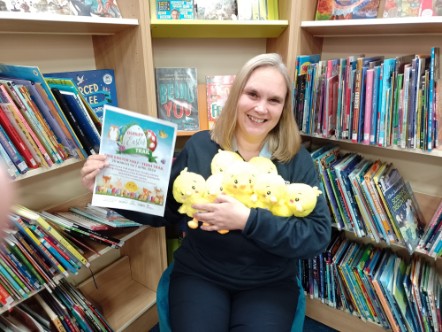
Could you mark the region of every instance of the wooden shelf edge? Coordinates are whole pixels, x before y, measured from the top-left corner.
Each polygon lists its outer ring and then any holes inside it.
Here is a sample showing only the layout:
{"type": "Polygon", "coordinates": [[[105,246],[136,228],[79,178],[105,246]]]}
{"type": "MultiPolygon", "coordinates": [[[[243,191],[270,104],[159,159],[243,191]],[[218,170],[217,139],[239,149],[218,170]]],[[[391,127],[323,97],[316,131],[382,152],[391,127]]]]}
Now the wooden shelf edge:
{"type": "Polygon", "coordinates": [[[318,300],[307,297],[306,300],[306,316],[312,319],[320,322],[341,332],[351,332],[355,331],[374,332],[385,332],[386,330],[379,325],[369,322],[365,322],[359,318],[346,312],[331,307],[318,300]]]}
{"type": "Polygon", "coordinates": [[[110,35],[139,26],[138,19],[114,18],[99,18],[87,16],[64,15],[48,14],[19,13],[7,12],[0,12],[0,33],[42,34],[46,34],[101,35],[110,35]]]}
{"type": "Polygon", "coordinates": [[[151,32],[153,38],[275,38],[281,35],[288,26],[288,20],[250,21],[238,21],[184,20],[176,21],[151,19],[151,32]]]}
{"type": "Polygon", "coordinates": [[[382,18],[372,19],[334,20],[314,21],[301,21],[301,29],[308,32],[314,36],[319,37],[335,37],[379,35],[385,36],[427,34],[434,35],[442,34],[442,17],[433,16],[431,17],[416,17],[394,18],[386,19],[382,18]]]}
{"type": "Polygon", "coordinates": [[[31,178],[32,177],[39,176],[55,170],[73,165],[79,165],[85,162],[82,160],[74,158],[68,158],[60,164],[55,164],[50,167],[40,167],[36,169],[32,169],[27,172],[23,174],[18,175],[16,179],[13,180],[15,181],[19,181],[31,178]]]}

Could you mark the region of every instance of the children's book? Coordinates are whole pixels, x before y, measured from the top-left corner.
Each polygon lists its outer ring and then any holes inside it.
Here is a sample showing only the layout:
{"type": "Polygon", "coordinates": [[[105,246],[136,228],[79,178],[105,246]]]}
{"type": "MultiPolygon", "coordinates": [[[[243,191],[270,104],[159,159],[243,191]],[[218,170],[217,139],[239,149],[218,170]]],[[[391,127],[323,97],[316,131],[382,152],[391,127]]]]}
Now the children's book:
{"type": "Polygon", "coordinates": [[[110,165],[97,174],[92,201],[92,205],[96,206],[117,208],[142,212],[154,215],[164,216],[165,205],[172,163],[177,130],[177,124],[156,118],[107,105],[105,105],[100,148],[100,154],[106,154],[110,165]]]}
{"type": "Polygon", "coordinates": [[[86,70],[65,72],[47,73],[44,74],[45,77],[62,78],[67,78],[72,79],[79,90],[100,119],[102,118],[104,104],[106,104],[118,107],[117,89],[116,88],[114,69],[97,69],[95,70],[86,70]]]}
{"type": "Polygon", "coordinates": [[[396,168],[392,168],[390,172],[385,174],[380,180],[382,191],[390,213],[400,232],[407,248],[411,254],[418,245],[419,241],[423,234],[424,226],[424,222],[421,218],[418,207],[413,197],[413,193],[396,168]]]}
{"type": "Polygon", "coordinates": [[[69,0],[70,8],[70,15],[81,16],[107,17],[110,18],[122,18],[122,16],[118,5],[117,0],[90,0],[86,1],[76,0],[69,0]]]}
{"type": "Polygon", "coordinates": [[[236,0],[194,0],[196,11],[196,18],[204,20],[236,20],[238,15],[237,10],[236,0]]]}
{"type": "Polygon", "coordinates": [[[157,97],[157,110],[159,119],[165,120],[176,124],[179,131],[194,131],[199,130],[198,103],[197,69],[193,67],[164,67],[160,68],[155,68],[156,91],[157,97]]]}
{"type": "Polygon", "coordinates": [[[377,18],[380,2],[380,0],[318,0],[315,16],[315,20],[336,20],[359,19],[368,19],[377,18]]]}
{"type": "Polygon", "coordinates": [[[217,118],[220,114],[223,108],[229,94],[232,85],[236,75],[207,75],[206,78],[207,104],[208,118],[208,125],[210,130],[212,128],[217,118]]]}
{"type": "Polygon", "coordinates": [[[156,0],[156,7],[157,19],[173,20],[186,19],[194,19],[194,0],[184,0],[180,1],[174,0],[156,0]]]}

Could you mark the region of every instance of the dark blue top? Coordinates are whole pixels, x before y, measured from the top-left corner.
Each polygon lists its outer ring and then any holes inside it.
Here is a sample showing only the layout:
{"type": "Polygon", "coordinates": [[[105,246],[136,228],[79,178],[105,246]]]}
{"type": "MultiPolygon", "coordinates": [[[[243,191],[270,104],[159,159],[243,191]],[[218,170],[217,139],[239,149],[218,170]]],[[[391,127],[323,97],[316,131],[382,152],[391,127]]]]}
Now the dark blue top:
{"type": "MultiPolygon", "coordinates": [[[[311,258],[324,251],[330,239],[331,223],[329,210],[323,193],[318,198],[316,207],[311,214],[303,218],[274,216],[271,212],[258,208],[252,208],[244,230],[230,231],[224,235],[199,229],[189,229],[180,247],[175,253],[175,270],[186,273],[199,276],[233,289],[245,289],[263,284],[288,278],[294,279],[296,275],[296,258],[311,258]]],[[[189,171],[198,173],[207,179],[211,174],[210,165],[213,157],[221,147],[212,141],[208,131],[201,131],[189,138],[173,165],[164,218],[147,215],[141,213],[118,210],[124,215],[141,223],[156,226],[162,226],[172,223],[188,221],[189,217],[181,215],[177,211],[180,204],[175,201],[172,194],[173,181],[186,166],[189,171]]],[[[290,183],[306,183],[312,186],[319,186],[319,179],[311,157],[307,150],[303,147],[287,164],[274,161],[281,176],[290,183]]]]}

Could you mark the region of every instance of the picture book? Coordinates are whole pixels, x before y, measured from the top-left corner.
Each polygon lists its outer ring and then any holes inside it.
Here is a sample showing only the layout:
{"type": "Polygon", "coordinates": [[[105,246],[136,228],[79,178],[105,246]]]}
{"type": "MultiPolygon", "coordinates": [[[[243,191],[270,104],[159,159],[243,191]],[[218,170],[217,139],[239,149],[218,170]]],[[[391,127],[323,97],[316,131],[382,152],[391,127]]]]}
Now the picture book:
{"type": "Polygon", "coordinates": [[[99,153],[108,155],[109,166],[104,169],[97,176],[92,201],[92,205],[96,206],[117,208],[142,212],[160,216],[164,215],[166,197],[171,169],[177,130],[177,125],[170,122],[107,105],[105,105],[103,118],[102,137],[99,153]]]}
{"type": "Polygon", "coordinates": [[[380,0],[318,0],[315,16],[315,20],[336,20],[359,19],[368,19],[377,18],[380,4],[380,0]]]}
{"type": "Polygon", "coordinates": [[[194,19],[194,0],[184,0],[180,1],[174,0],[156,0],[156,7],[157,19],[173,20],[186,19],[194,19]]]}
{"type": "Polygon", "coordinates": [[[198,103],[198,98],[197,69],[193,67],[163,67],[161,68],[155,68],[156,91],[157,97],[157,110],[159,119],[165,120],[176,124],[178,131],[194,131],[199,130],[198,103]]]}
{"type": "Polygon", "coordinates": [[[236,0],[194,0],[196,11],[196,19],[209,20],[237,20],[237,9],[236,0]]]}
{"type": "Polygon", "coordinates": [[[122,16],[118,5],[117,0],[90,0],[86,1],[74,0],[69,0],[70,8],[70,15],[81,16],[107,17],[110,18],[122,18],[122,16]]]}
{"type": "Polygon", "coordinates": [[[383,176],[380,180],[382,191],[390,213],[400,232],[405,243],[404,243],[411,254],[418,244],[424,229],[423,220],[420,220],[419,208],[412,197],[413,193],[407,185],[405,181],[396,168],[392,168],[390,172],[383,176]]]}
{"type": "Polygon", "coordinates": [[[44,77],[63,78],[67,78],[72,79],[79,90],[83,95],[88,103],[92,108],[100,119],[102,118],[104,104],[106,104],[118,107],[117,89],[116,88],[114,69],[97,69],[95,70],[87,70],[64,72],[48,73],[44,73],[44,77]]]}
{"type": "Polygon", "coordinates": [[[206,78],[207,107],[208,115],[208,124],[210,130],[220,114],[223,108],[229,94],[232,85],[236,75],[207,75],[206,78]]]}

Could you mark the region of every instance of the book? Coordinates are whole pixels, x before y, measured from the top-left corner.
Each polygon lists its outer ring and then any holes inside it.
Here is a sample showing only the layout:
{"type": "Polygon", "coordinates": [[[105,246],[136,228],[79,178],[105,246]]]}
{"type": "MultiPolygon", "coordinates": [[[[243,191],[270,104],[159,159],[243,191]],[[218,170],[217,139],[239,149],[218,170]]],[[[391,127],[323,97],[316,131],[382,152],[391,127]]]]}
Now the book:
{"type": "Polygon", "coordinates": [[[117,0],[106,0],[103,4],[103,0],[91,0],[86,2],[78,0],[69,0],[70,8],[70,15],[79,16],[92,16],[97,17],[118,18],[122,18],[122,16],[118,5],[117,0]]]}
{"type": "Polygon", "coordinates": [[[50,321],[51,321],[58,332],[66,332],[66,330],[61,321],[60,318],[54,311],[39,294],[35,294],[34,296],[35,298],[48,316],[49,316],[50,321]]]}
{"type": "Polygon", "coordinates": [[[158,118],[172,122],[176,124],[179,131],[192,131],[199,130],[198,103],[197,78],[197,69],[189,67],[164,67],[160,68],[155,68],[155,74],[158,114],[158,118]]]}
{"type": "Polygon", "coordinates": [[[372,19],[378,17],[378,13],[380,2],[380,0],[353,0],[349,1],[329,0],[318,0],[316,10],[315,16],[315,20],[336,20],[359,19],[372,19]]]}
{"type": "Polygon", "coordinates": [[[196,9],[196,16],[195,18],[203,20],[237,20],[237,11],[236,0],[194,0],[195,5],[196,9]]]}
{"type": "MultiPolygon", "coordinates": [[[[85,207],[73,207],[69,208],[70,212],[81,215],[87,218],[112,227],[117,228],[132,227],[136,227],[141,226],[141,224],[123,217],[120,215],[119,217],[115,216],[111,216],[111,213],[106,214],[104,215],[99,212],[99,208],[105,210],[105,209],[89,205],[85,207]]],[[[108,209],[108,213],[113,210],[108,209]]]]}
{"type": "Polygon", "coordinates": [[[97,175],[93,192],[92,205],[96,206],[127,209],[157,215],[164,215],[165,205],[165,197],[168,187],[177,132],[177,125],[163,120],[106,105],[103,118],[102,140],[100,146],[100,154],[106,154],[110,165],[97,175]]]}
{"type": "Polygon", "coordinates": [[[409,252],[412,253],[416,248],[423,233],[423,220],[421,220],[418,211],[418,209],[412,196],[413,194],[396,168],[392,168],[390,172],[384,175],[380,180],[382,191],[384,197],[391,215],[399,230],[405,243],[404,243],[409,252]]]}
{"type": "Polygon", "coordinates": [[[66,128],[66,133],[69,134],[62,139],[64,140],[60,140],[69,152],[70,155],[82,159],[87,156],[86,153],[82,153],[78,151],[78,147],[80,144],[77,137],[73,131],[51,91],[40,71],[39,67],[35,66],[22,66],[16,65],[0,64],[0,75],[9,78],[17,78],[32,81],[38,89],[41,95],[53,113],[54,116],[62,129],[66,128]]]}
{"type": "Polygon", "coordinates": [[[7,153],[9,157],[16,167],[18,171],[22,174],[26,173],[30,168],[23,157],[20,153],[16,148],[1,125],[0,126],[0,143],[7,153]]]}
{"type": "Polygon", "coordinates": [[[113,69],[96,69],[94,70],[84,70],[64,72],[44,73],[44,77],[63,78],[67,78],[72,79],[78,89],[85,98],[87,102],[94,111],[97,116],[101,119],[103,114],[103,106],[106,104],[118,107],[118,99],[115,80],[115,74],[113,69]]]}
{"type": "Polygon", "coordinates": [[[23,206],[19,205],[15,205],[11,208],[15,213],[32,221],[40,226],[47,232],[52,235],[54,239],[60,243],[76,258],[83,264],[89,268],[90,264],[86,258],[74,247],[55,229],[39,214],[23,206]]]}
{"type": "Polygon", "coordinates": [[[156,0],[156,13],[157,19],[166,20],[175,19],[173,20],[186,19],[194,19],[194,0],[184,0],[180,1],[172,0],[156,0]]]}
{"type": "Polygon", "coordinates": [[[212,128],[217,118],[220,114],[223,108],[229,94],[232,85],[236,75],[206,75],[206,88],[207,102],[208,122],[208,126],[210,130],[212,128]]]}

